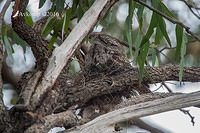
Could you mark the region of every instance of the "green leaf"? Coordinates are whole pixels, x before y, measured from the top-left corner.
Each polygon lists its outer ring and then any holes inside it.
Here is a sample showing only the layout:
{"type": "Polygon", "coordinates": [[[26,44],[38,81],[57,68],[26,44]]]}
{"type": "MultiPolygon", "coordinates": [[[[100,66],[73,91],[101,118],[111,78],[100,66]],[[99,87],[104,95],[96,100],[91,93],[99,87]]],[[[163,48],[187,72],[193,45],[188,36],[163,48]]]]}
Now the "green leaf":
{"type": "Polygon", "coordinates": [[[163,35],[167,41],[171,48],[171,42],[167,33],[166,29],[166,25],[164,19],[159,15],[157,15],[157,20],[159,23],[159,27],[163,35]]]}
{"type": "Polygon", "coordinates": [[[149,79],[150,79],[155,86],[156,86],[156,83],[155,82],[150,75],[146,69],[144,67],[144,71],[149,79]]]}
{"type": "Polygon", "coordinates": [[[27,9],[25,12],[26,16],[25,14],[25,19],[26,23],[30,26],[32,26],[34,23],[30,14],[27,9]]]}
{"type": "Polygon", "coordinates": [[[56,23],[57,18],[54,16],[50,16],[47,20],[47,22],[44,27],[41,34],[43,38],[44,36],[44,38],[47,37],[47,34],[48,36],[54,27],[56,23]]]}
{"type": "Polygon", "coordinates": [[[89,7],[90,7],[90,4],[88,0],[84,0],[86,6],[89,7]]]}
{"type": "Polygon", "coordinates": [[[14,52],[12,46],[9,41],[7,35],[6,27],[4,24],[2,27],[2,39],[6,49],[8,57],[13,64],[14,62],[14,60],[12,54],[14,52]]]}
{"type": "Polygon", "coordinates": [[[184,64],[184,57],[186,53],[186,49],[187,37],[185,33],[183,35],[183,40],[181,50],[181,57],[179,69],[180,69],[179,74],[179,80],[181,86],[183,72],[184,64]]]}
{"type": "Polygon", "coordinates": [[[73,0],[72,11],[72,15],[73,17],[76,13],[77,8],[79,0],[73,0]]]}
{"type": "Polygon", "coordinates": [[[144,6],[139,4],[138,7],[139,5],[137,13],[139,25],[140,29],[142,29],[143,23],[143,16],[144,6]]]}
{"type": "Polygon", "coordinates": [[[145,36],[143,36],[143,38],[141,42],[140,47],[142,47],[148,40],[149,42],[149,39],[153,33],[154,32],[154,28],[158,25],[157,14],[153,12],[151,20],[150,25],[147,32],[145,36]]]}
{"type": "Polygon", "coordinates": [[[136,47],[133,60],[133,64],[134,64],[138,56],[140,44],[140,37],[141,39],[139,29],[138,32],[136,39],[136,47]]]}
{"type": "Polygon", "coordinates": [[[131,0],[129,0],[129,10],[128,8],[129,14],[126,19],[126,25],[127,25],[126,30],[126,34],[128,41],[130,54],[132,58],[133,57],[132,50],[132,20],[133,14],[135,7],[135,5],[133,1],[131,0]]]}
{"type": "Polygon", "coordinates": [[[53,34],[49,44],[49,47],[50,51],[51,51],[54,44],[57,39],[57,35],[58,36],[55,32],[55,34],[53,34]]]}
{"type": "Polygon", "coordinates": [[[176,41],[177,43],[175,57],[175,59],[176,61],[180,53],[182,41],[183,39],[183,30],[182,26],[181,26],[178,24],[177,24],[175,29],[176,33],[176,41]]]}
{"type": "Polygon", "coordinates": [[[148,54],[149,46],[150,45],[149,42],[147,42],[141,47],[140,52],[140,56],[138,57],[139,71],[139,85],[141,85],[143,74],[144,70],[144,66],[147,55],[148,54]]]}
{"type": "Polygon", "coordinates": [[[132,58],[132,32],[131,34],[132,27],[131,29],[132,21],[132,17],[129,15],[128,14],[126,21],[127,26],[126,35],[128,40],[129,48],[131,56],[132,58]]]}
{"type": "Polygon", "coordinates": [[[95,0],[89,0],[89,7],[91,7],[95,0]]]}
{"type": "Polygon", "coordinates": [[[56,0],[56,13],[57,11],[60,15],[63,11],[64,7],[64,2],[66,1],[62,0],[56,0]]]}
{"type": "Polygon", "coordinates": [[[163,37],[163,35],[159,27],[159,25],[156,29],[155,40],[155,45],[161,44],[160,43],[163,37]]]}
{"type": "Polygon", "coordinates": [[[62,29],[62,26],[64,22],[64,18],[61,18],[58,22],[54,29],[55,32],[57,32],[62,29]]]}
{"type": "Polygon", "coordinates": [[[129,0],[129,7],[128,12],[131,17],[133,14],[133,12],[135,8],[135,2],[134,2],[131,0],[129,0]]]}
{"type": "Polygon", "coordinates": [[[67,10],[65,16],[64,27],[64,31],[68,34],[69,34],[68,27],[69,29],[69,24],[71,19],[72,11],[71,7],[70,9],[67,10]]]}
{"type": "Polygon", "coordinates": [[[158,0],[152,0],[151,3],[152,1],[152,5],[156,10],[158,7],[158,0]]]}
{"type": "Polygon", "coordinates": [[[81,6],[82,5],[79,5],[78,10],[78,23],[84,14],[84,12],[81,6]]]}
{"type": "Polygon", "coordinates": [[[152,66],[155,66],[156,58],[156,51],[154,47],[152,46],[151,50],[152,54],[152,66]]]}
{"type": "Polygon", "coordinates": [[[20,45],[23,49],[24,53],[26,53],[26,42],[19,37],[15,31],[13,31],[13,39],[16,44],[20,45]]]}
{"type": "Polygon", "coordinates": [[[138,18],[141,19],[143,16],[144,6],[143,5],[139,5],[137,13],[138,18]]]}
{"type": "Polygon", "coordinates": [[[157,8],[161,10],[160,11],[171,18],[175,18],[174,14],[170,11],[169,10],[165,5],[165,4],[160,1],[159,2],[158,7],[160,8],[157,8]]]}
{"type": "Polygon", "coordinates": [[[44,4],[46,1],[47,0],[40,0],[39,3],[39,8],[41,8],[44,4]]]}

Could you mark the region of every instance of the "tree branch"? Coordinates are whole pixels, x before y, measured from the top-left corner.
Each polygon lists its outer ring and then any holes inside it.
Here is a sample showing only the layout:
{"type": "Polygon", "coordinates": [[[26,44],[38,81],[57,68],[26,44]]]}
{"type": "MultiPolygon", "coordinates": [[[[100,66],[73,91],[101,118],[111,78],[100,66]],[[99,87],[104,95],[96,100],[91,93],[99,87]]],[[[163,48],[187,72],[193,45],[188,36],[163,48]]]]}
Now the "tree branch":
{"type": "Polygon", "coordinates": [[[77,122],[77,119],[74,113],[74,112],[71,111],[73,110],[70,110],[60,113],[52,115],[49,115],[45,117],[40,119],[41,120],[37,120],[37,122],[27,129],[24,133],[36,133],[34,132],[43,133],[48,132],[51,128],[58,127],[71,127],[76,126],[77,122]]]}
{"type": "Polygon", "coordinates": [[[85,38],[93,28],[99,19],[103,17],[106,12],[117,0],[99,0],[94,2],[90,9],[87,11],[79,22],[74,28],[70,34],[63,43],[62,45],[54,50],[52,56],[49,60],[49,65],[41,82],[37,87],[36,89],[36,93],[33,95],[32,104],[33,107],[40,103],[41,98],[54,84],[61,71],[70,58],[73,54],[75,50],[79,47],[84,40],[85,38]]]}
{"type": "Polygon", "coordinates": [[[200,16],[195,13],[192,9],[193,6],[189,5],[187,1],[183,0],[182,0],[188,7],[191,12],[199,19],[200,19],[200,16]]]}
{"type": "Polygon", "coordinates": [[[4,20],[3,21],[5,13],[7,9],[12,1],[13,0],[7,0],[0,14],[0,119],[1,117],[0,124],[0,131],[1,133],[4,129],[5,127],[4,123],[5,125],[4,121],[5,117],[9,116],[7,114],[8,112],[5,106],[4,107],[3,98],[3,93],[2,91],[3,87],[2,72],[3,62],[4,52],[3,48],[2,33],[2,28],[4,20]]]}
{"type": "Polygon", "coordinates": [[[113,131],[114,131],[114,124],[132,119],[136,119],[142,117],[160,113],[172,110],[188,107],[192,106],[199,105],[200,101],[200,92],[194,92],[196,93],[184,94],[176,95],[150,101],[133,105],[120,109],[110,112],[104,115],[100,116],[93,120],[83,125],[78,127],[74,130],[69,133],[78,133],[80,132],[85,133],[92,132],[103,133],[107,133],[113,131]],[[107,127],[112,127],[113,130],[107,131],[105,129],[109,128],[107,127]]]}
{"type": "MultiPolygon", "coordinates": [[[[82,105],[87,102],[91,99],[102,95],[116,93],[121,93],[125,91],[127,92],[133,89],[137,90],[138,92],[142,92],[142,88],[139,88],[139,82],[138,84],[139,78],[139,72],[138,68],[134,68],[130,70],[120,73],[109,78],[110,77],[98,77],[95,79],[91,80],[80,85],[76,85],[72,87],[66,87],[64,94],[64,100],[61,101],[66,101],[65,105],[68,107],[73,106],[71,105],[77,104],[82,105]]],[[[179,68],[178,66],[170,65],[164,65],[166,66],[156,67],[147,67],[145,68],[148,72],[154,81],[156,83],[160,83],[159,82],[172,80],[175,81],[179,81],[179,68]]],[[[198,67],[184,67],[183,74],[183,81],[194,82],[199,82],[200,80],[200,68],[198,67]]],[[[149,76],[145,75],[144,74],[142,82],[146,84],[150,84],[153,82],[147,77],[149,76]]]]}
{"type": "Polygon", "coordinates": [[[175,24],[178,24],[184,28],[185,28],[186,32],[188,33],[200,42],[200,38],[192,32],[190,31],[190,27],[189,27],[185,25],[181,22],[174,20],[161,12],[154,8],[150,6],[142,1],[138,0],[133,0],[141,4],[142,5],[143,5],[153,11],[162,16],[166,19],[175,24]]]}

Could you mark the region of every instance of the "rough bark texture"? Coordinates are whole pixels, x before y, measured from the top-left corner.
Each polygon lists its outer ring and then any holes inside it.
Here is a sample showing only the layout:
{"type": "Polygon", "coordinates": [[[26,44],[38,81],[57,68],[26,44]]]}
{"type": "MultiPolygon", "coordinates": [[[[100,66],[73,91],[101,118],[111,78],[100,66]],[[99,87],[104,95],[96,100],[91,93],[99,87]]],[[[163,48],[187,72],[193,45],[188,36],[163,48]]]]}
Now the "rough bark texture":
{"type": "Polygon", "coordinates": [[[172,110],[181,108],[186,107],[198,105],[200,102],[200,92],[194,92],[196,93],[175,95],[169,96],[167,93],[168,97],[163,96],[166,94],[158,94],[160,95],[158,99],[157,100],[153,100],[151,94],[145,95],[147,96],[145,97],[140,97],[147,99],[146,97],[147,97],[150,96],[150,98],[148,101],[144,100],[140,100],[143,101],[147,101],[142,103],[141,103],[134,105],[134,103],[130,106],[113,111],[99,117],[83,125],[78,127],[69,133],[80,133],[78,132],[85,133],[91,132],[104,133],[109,133],[114,131],[114,126],[115,124],[123,121],[127,121],[129,119],[137,119],[137,118],[146,116],[172,110]],[[108,127],[113,127],[111,128],[106,128],[108,127]]]}
{"type": "MultiPolygon", "coordinates": [[[[48,48],[48,42],[40,36],[40,31],[36,24],[30,27],[26,24],[23,16],[20,16],[20,13],[24,13],[29,0],[16,0],[12,18],[12,25],[17,34],[31,46],[33,53],[36,58],[36,68],[31,72],[23,74],[19,84],[18,92],[20,93],[18,103],[10,110],[10,114],[6,114],[2,122],[0,121],[4,128],[0,127],[2,132],[25,132],[29,133],[40,132],[46,132],[56,126],[63,126],[67,129],[83,124],[100,115],[108,112],[117,109],[119,111],[117,115],[121,114],[119,108],[133,105],[134,109],[130,109],[130,111],[141,110],[136,116],[131,116],[131,118],[136,118],[147,115],[153,114],[151,108],[149,106],[153,104],[154,109],[158,105],[160,105],[159,112],[170,110],[183,107],[179,101],[174,104],[178,106],[169,106],[169,108],[160,108],[164,105],[163,97],[168,97],[170,102],[175,99],[182,100],[186,98],[187,102],[185,107],[192,103],[191,105],[196,105],[199,100],[195,94],[192,94],[170,97],[172,95],[178,95],[176,94],[146,94],[133,100],[127,100],[126,104],[124,103],[118,104],[122,101],[120,99],[122,95],[130,99],[130,93],[134,90],[138,91],[141,94],[149,92],[148,88],[142,88],[152,82],[145,74],[142,82],[143,86],[139,88],[139,72],[138,68],[131,68],[130,64],[125,56],[123,49],[119,41],[106,35],[101,35],[96,38],[96,42],[90,49],[86,58],[84,70],[78,77],[72,77],[68,75],[68,64],[70,59],[76,50],[79,49],[81,44],[93,28],[99,19],[103,17],[108,9],[117,1],[115,0],[96,0],[92,7],[88,10],[61,46],[54,50],[51,57],[48,48]],[[97,109],[105,109],[91,118],[79,120],[75,117],[74,112],[77,108],[83,109],[92,106],[96,107],[101,105],[105,107],[100,107],[97,109]],[[141,102],[145,102],[151,100],[156,100],[155,104],[150,102],[141,107],[141,102]],[[195,100],[187,99],[187,96],[195,96],[195,100]],[[149,112],[144,113],[149,108],[149,112]],[[140,105],[134,105],[134,102],[140,105]],[[18,16],[15,15],[19,12],[18,16]]],[[[167,66],[155,67],[146,67],[146,69],[152,78],[156,83],[168,80],[179,80],[179,67],[172,65],[165,65],[167,66]]],[[[200,81],[200,67],[185,67],[183,73],[183,81],[198,82],[200,81]]],[[[96,121],[93,121],[81,127],[78,131],[88,131],[86,126],[96,121]]],[[[45,23],[46,19],[38,21],[39,27],[45,23]]],[[[119,119],[115,119],[111,124],[119,121],[119,119]]],[[[113,115],[108,114],[109,118],[113,119],[113,115]]],[[[92,133],[95,126],[89,129],[92,133]]],[[[1,107],[0,114],[4,114],[1,107]]],[[[102,124],[97,125],[98,130],[102,124]]]]}
{"type": "Polygon", "coordinates": [[[48,59],[50,54],[48,45],[48,41],[47,41],[41,37],[41,35],[31,27],[27,25],[27,24],[25,21],[23,13],[24,15],[26,8],[26,7],[29,1],[30,0],[17,0],[14,9],[13,14],[11,20],[12,18],[12,26],[15,32],[24,40],[29,44],[31,48],[36,59],[36,65],[37,69],[45,71],[48,64],[48,59]],[[23,31],[26,30],[26,32],[23,31]]]}
{"type": "MultiPolygon", "coordinates": [[[[138,68],[134,68],[121,73],[120,73],[111,77],[105,77],[105,76],[94,79],[84,83],[84,84],[68,88],[64,94],[65,101],[66,101],[65,105],[70,106],[76,103],[81,105],[88,101],[92,98],[102,95],[112,93],[121,93],[124,91],[129,91],[132,89],[134,89],[140,92],[140,88],[136,88],[139,86],[139,72],[138,68]]],[[[146,69],[155,82],[158,83],[164,81],[171,81],[169,80],[178,81],[179,79],[179,68],[178,66],[170,65],[164,65],[166,66],[158,67],[146,67],[146,69]]],[[[185,67],[183,74],[183,81],[198,82],[200,81],[200,76],[199,78],[200,72],[200,68],[198,67],[185,67]],[[192,74],[192,79],[191,77],[192,74]]],[[[152,82],[145,74],[142,81],[146,83],[144,84],[151,84],[152,82]]]]}
{"type": "Polygon", "coordinates": [[[10,4],[12,0],[7,0],[0,14],[0,119],[1,117],[0,122],[0,132],[2,132],[8,125],[10,121],[9,122],[10,118],[10,115],[9,117],[8,112],[5,106],[4,107],[3,98],[3,86],[2,73],[3,61],[4,55],[4,51],[2,37],[2,29],[1,29],[3,25],[3,21],[5,13],[10,4]]]}

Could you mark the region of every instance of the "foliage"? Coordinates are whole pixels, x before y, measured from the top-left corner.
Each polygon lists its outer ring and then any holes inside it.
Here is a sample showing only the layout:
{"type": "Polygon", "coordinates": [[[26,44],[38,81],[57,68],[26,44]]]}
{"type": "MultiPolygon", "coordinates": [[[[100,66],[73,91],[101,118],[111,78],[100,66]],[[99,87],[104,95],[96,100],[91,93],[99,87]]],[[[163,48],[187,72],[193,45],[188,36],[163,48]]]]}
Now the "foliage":
{"type": "MultiPolygon", "coordinates": [[[[147,32],[145,32],[146,22],[144,26],[145,19],[146,19],[144,11],[148,8],[137,1],[127,0],[128,6],[128,15],[125,22],[126,26],[124,34],[122,30],[123,39],[128,42],[129,46],[129,51],[127,52],[132,60],[134,64],[138,63],[140,72],[140,83],[141,83],[144,71],[148,76],[148,74],[144,67],[145,65],[149,65],[148,60],[150,55],[151,57],[152,66],[158,65],[158,57],[159,55],[157,47],[162,46],[167,42],[168,46],[172,48],[172,44],[168,33],[166,29],[166,18],[154,11],[152,11],[150,24],[148,26],[147,32]],[[137,18],[139,26],[135,36],[135,32],[132,27],[134,17],[137,18]],[[133,51],[131,47],[135,45],[135,51],[133,51]]],[[[50,7],[49,12],[56,12],[56,16],[49,16],[49,17],[42,31],[41,35],[45,38],[49,35],[51,36],[49,45],[50,51],[53,46],[59,38],[63,41],[65,37],[65,33],[67,36],[74,27],[70,25],[75,17],[79,23],[79,21],[86,11],[90,8],[94,1],[95,0],[74,0],[72,6],[70,7],[68,2],[67,4],[65,0],[51,0],[52,4],[51,9],[50,7]],[[61,38],[58,34],[59,30],[61,33],[61,38]]],[[[186,33],[183,26],[179,24],[173,24],[177,26],[174,30],[176,34],[176,45],[175,50],[174,61],[180,59],[180,81],[181,83],[182,72],[184,64],[184,57],[186,53],[187,34],[186,33]]],[[[12,54],[14,52],[12,48],[12,43],[16,43],[20,45],[26,50],[25,48],[26,43],[21,39],[17,35],[14,31],[11,31],[13,35],[8,38],[6,24],[2,28],[2,38],[6,48],[8,56],[12,62],[13,61],[12,54]]],[[[141,0],[145,3],[150,2],[150,6],[173,20],[177,20],[176,15],[160,0],[141,0]]],[[[115,13],[111,9],[107,14],[99,23],[104,27],[106,31],[113,30],[112,26],[117,24],[113,22],[113,16],[117,14],[115,13]]],[[[25,16],[25,20],[30,27],[33,23],[30,13],[26,11],[28,15],[25,16]]],[[[47,0],[40,0],[38,8],[42,8],[47,0]]],[[[192,2],[193,7],[195,7],[192,2]]]]}

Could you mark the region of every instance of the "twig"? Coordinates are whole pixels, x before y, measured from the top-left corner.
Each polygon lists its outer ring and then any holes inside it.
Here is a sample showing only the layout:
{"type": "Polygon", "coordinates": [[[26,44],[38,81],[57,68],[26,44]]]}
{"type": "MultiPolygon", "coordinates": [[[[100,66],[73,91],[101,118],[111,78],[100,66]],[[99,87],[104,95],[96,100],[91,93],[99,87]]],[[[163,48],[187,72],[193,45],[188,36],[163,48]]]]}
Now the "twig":
{"type": "MultiPolygon", "coordinates": [[[[186,2],[188,1],[182,0],[188,7],[191,12],[199,19],[200,19],[200,16],[195,13],[192,9],[193,6],[190,5],[186,2]]],[[[200,13],[198,12],[197,10],[198,14],[200,13]]],[[[195,9],[196,9],[196,8],[195,7],[195,9]]]]}
{"type": "MultiPolygon", "coordinates": [[[[195,8],[196,10],[200,10],[200,7],[195,7],[186,1],[188,6],[191,8],[195,8]]],[[[195,4],[194,1],[193,4],[195,4]]],[[[181,0],[184,1],[186,0],[181,0]]]]}
{"type": "Polygon", "coordinates": [[[172,93],[172,90],[167,86],[165,82],[162,82],[162,85],[170,92],[168,93],[172,93]]]}
{"type": "Polygon", "coordinates": [[[178,24],[184,28],[185,28],[186,32],[188,33],[200,42],[200,38],[192,32],[190,31],[190,27],[189,27],[185,25],[181,22],[174,20],[161,12],[154,8],[153,8],[142,1],[138,0],[133,0],[141,4],[142,5],[143,5],[156,13],[162,16],[169,21],[175,24],[178,24]]]}
{"type": "Polygon", "coordinates": [[[191,119],[191,121],[194,127],[195,122],[194,121],[195,116],[194,118],[190,113],[189,110],[181,109],[179,110],[181,111],[185,114],[189,116],[191,119]]]}
{"type": "MultiPolygon", "coordinates": [[[[191,121],[194,127],[195,121],[194,123],[194,118],[189,112],[189,110],[179,109],[180,111],[187,115],[189,115],[189,116],[191,119],[191,121]]],[[[162,83],[166,88],[169,92],[169,93],[173,93],[173,92],[163,81],[162,83]]]]}

